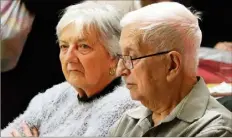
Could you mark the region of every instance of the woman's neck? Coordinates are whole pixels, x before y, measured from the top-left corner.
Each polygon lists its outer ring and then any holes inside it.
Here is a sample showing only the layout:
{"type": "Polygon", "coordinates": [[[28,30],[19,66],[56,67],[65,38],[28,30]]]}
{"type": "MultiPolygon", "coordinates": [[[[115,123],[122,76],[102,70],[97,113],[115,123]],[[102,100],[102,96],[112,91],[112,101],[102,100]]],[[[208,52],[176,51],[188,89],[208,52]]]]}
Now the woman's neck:
{"type": "Polygon", "coordinates": [[[116,87],[117,86],[118,86],[122,83],[121,81],[121,77],[118,78],[116,78],[113,80],[102,89],[99,91],[94,93],[94,95],[89,96],[86,94],[85,94],[84,90],[80,89],[79,88],[77,97],[78,98],[80,102],[90,102],[94,100],[95,99],[101,98],[100,97],[110,93],[113,92],[116,87]],[[83,95],[80,95],[81,94],[83,95]]]}

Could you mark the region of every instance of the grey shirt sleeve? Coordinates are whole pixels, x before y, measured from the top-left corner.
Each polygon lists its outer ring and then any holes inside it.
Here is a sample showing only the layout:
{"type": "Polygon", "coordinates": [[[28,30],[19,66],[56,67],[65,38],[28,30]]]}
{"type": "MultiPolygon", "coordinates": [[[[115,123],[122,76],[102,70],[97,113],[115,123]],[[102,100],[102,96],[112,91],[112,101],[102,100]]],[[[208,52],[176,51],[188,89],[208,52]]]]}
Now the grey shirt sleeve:
{"type": "Polygon", "coordinates": [[[118,127],[120,123],[121,119],[120,119],[116,121],[114,125],[110,128],[108,136],[110,137],[114,137],[118,127]]]}
{"type": "Polygon", "coordinates": [[[218,126],[213,126],[215,127],[211,127],[206,130],[205,130],[201,132],[197,135],[195,136],[198,137],[232,137],[232,128],[228,128],[225,126],[226,127],[218,126]]]}

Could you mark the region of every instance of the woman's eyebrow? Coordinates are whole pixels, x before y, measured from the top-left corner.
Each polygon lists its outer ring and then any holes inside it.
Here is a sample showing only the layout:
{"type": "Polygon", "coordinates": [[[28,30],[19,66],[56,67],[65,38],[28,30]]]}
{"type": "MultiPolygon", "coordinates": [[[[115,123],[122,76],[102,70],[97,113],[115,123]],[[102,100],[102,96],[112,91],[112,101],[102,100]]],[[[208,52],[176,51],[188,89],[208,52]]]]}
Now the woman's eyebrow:
{"type": "Polygon", "coordinates": [[[63,40],[59,40],[56,42],[63,43],[67,44],[67,42],[63,40]]]}
{"type": "MultiPolygon", "coordinates": [[[[81,39],[83,38],[79,39],[76,39],[76,42],[81,43],[82,42],[86,42],[86,39],[81,39]]],[[[64,43],[67,44],[68,42],[64,40],[56,40],[60,43],[64,43]]]]}

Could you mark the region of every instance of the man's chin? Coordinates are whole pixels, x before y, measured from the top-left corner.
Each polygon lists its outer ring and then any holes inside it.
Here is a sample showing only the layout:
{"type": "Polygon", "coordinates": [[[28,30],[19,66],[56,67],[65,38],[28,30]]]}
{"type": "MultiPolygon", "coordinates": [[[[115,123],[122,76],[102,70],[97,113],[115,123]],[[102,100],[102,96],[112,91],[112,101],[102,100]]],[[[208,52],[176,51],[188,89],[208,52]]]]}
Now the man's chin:
{"type": "Polygon", "coordinates": [[[139,101],[140,97],[141,96],[137,95],[137,93],[132,91],[130,91],[131,99],[134,100],[139,101]]]}

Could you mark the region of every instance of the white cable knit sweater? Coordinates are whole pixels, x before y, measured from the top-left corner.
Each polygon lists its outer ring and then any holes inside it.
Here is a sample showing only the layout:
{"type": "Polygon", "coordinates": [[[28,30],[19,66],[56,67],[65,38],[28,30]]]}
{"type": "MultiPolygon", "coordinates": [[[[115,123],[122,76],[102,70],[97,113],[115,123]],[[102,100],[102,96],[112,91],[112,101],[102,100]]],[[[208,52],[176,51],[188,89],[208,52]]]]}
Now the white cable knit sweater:
{"type": "Polygon", "coordinates": [[[137,107],[140,104],[131,100],[129,90],[122,86],[116,87],[114,92],[108,94],[93,101],[89,103],[82,103],[78,102],[76,90],[67,82],[64,82],[53,87],[49,89],[44,93],[39,94],[33,98],[25,112],[17,118],[4,129],[1,132],[1,136],[9,136],[9,135],[13,128],[15,128],[22,133],[22,128],[20,125],[22,121],[25,121],[30,127],[35,126],[39,131],[40,137],[51,136],[106,136],[110,128],[122,115],[126,110],[137,107]]]}

